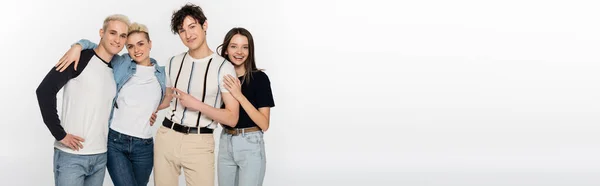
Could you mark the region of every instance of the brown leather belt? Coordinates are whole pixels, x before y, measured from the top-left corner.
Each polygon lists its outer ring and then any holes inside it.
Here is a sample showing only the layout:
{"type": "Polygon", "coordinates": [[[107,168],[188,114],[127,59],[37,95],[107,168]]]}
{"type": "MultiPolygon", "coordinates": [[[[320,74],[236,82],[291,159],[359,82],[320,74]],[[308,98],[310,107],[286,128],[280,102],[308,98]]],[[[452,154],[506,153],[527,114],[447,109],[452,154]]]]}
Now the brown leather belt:
{"type": "Polygon", "coordinates": [[[253,132],[257,131],[261,131],[262,130],[258,127],[250,127],[248,128],[236,128],[232,129],[224,128],[225,133],[230,134],[235,136],[244,133],[253,132]]]}

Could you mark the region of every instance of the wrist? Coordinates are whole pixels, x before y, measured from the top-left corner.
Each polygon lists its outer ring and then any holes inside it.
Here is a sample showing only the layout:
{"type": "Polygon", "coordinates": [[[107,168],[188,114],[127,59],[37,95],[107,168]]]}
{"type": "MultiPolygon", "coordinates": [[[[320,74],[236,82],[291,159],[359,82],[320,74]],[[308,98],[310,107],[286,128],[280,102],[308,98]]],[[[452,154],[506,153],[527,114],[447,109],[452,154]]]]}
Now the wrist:
{"type": "Polygon", "coordinates": [[[84,49],[83,48],[81,44],[77,43],[74,44],[70,47],[75,48],[76,48],[80,50],[84,49]]]}
{"type": "Polygon", "coordinates": [[[246,98],[242,95],[244,94],[239,93],[241,94],[235,94],[234,97],[237,101],[238,99],[238,102],[240,102],[246,98]]]}
{"type": "Polygon", "coordinates": [[[202,112],[203,112],[204,108],[202,107],[204,106],[201,101],[196,99],[195,102],[196,103],[192,105],[192,109],[202,112]]]}

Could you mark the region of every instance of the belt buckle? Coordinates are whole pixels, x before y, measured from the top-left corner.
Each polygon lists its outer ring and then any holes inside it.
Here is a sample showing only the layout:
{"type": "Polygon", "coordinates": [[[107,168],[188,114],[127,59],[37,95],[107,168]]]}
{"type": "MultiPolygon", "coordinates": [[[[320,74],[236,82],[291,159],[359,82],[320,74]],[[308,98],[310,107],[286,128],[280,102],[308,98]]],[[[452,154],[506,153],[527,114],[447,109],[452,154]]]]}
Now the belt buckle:
{"type": "Polygon", "coordinates": [[[182,133],[185,134],[189,134],[190,132],[190,127],[183,125],[180,126],[184,128],[183,129],[182,133]]]}

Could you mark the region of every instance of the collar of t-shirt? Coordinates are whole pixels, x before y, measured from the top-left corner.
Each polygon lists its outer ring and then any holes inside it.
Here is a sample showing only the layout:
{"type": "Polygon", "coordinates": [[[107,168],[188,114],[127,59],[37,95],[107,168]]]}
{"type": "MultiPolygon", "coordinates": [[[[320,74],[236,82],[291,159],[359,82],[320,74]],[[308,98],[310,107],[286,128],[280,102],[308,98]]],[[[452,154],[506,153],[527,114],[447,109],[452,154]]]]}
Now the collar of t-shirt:
{"type": "Polygon", "coordinates": [[[154,65],[150,66],[139,65],[139,64],[135,66],[137,66],[137,70],[136,75],[139,76],[143,77],[148,76],[154,76],[154,73],[155,69],[154,65]]]}
{"type": "Polygon", "coordinates": [[[200,59],[193,58],[192,56],[188,54],[187,57],[188,55],[188,59],[194,62],[200,63],[204,63],[208,62],[211,58],[213,58],[216,53],[214,53],[210,55],[200,59]]]}

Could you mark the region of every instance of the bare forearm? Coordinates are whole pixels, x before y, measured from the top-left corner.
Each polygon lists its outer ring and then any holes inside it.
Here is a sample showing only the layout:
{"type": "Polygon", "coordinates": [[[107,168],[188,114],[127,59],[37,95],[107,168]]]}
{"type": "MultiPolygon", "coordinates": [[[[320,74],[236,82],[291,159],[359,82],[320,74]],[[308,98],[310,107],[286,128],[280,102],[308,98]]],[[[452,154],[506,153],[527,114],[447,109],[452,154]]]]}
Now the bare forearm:
{"type": "Polygon", "coordinates": [[[159,105],[160,106],[156,109],[158,110],[162,110],[169,107],[169,106],[168,102],[167,104],[163,104],[159,105]]]}
{"type": "Polygon", "coordinates": [[[193,106],[195,107],[194,109],[199,111],[203,114],[207,115],[210,118],[222,124],[224,124],[233,127],[237,124],[239,116],[238,113],[236,113],[226,108],[224,109],[215,108],[211,106],[204,103],[198,103],[200,104],[193,106]]]}
{"type": "Polygon", "coordinates": [[[157,110],[161,110],[166,108],[170,106],[170,100],[164,99],[162,103],[158,106],[157,110]]]}
{"type": "Polygon", "coordinates": [[[166,92],[162,101],[158,107],[157,111],[158,110],[161,110],[166,108],[169,107],[171,102],[173,98],[173,91],[171,87],[167,87],[165,92],[166,92]]]}
{"type": "Polygon", "coordinates": [[[248,115],[253,122],[264,131],[266,131],[269,127],[269,119],[262,113],[249,102],[246,97],[242,95],[241,97],[236,98],[240,103],[240,104],[244,110],[248,115]]]}

